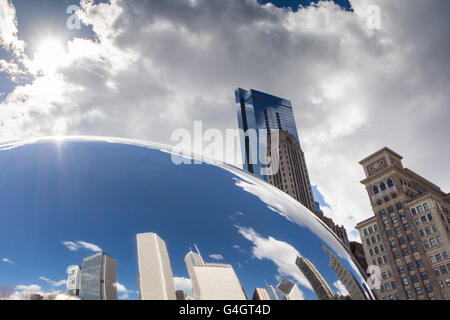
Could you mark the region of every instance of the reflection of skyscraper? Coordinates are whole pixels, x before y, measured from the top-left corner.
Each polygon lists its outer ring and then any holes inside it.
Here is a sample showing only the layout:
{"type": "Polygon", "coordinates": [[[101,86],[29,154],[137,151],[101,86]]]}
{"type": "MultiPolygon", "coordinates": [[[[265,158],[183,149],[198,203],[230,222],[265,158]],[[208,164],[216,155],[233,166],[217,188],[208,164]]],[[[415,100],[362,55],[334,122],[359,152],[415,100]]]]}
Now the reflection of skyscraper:
{"type": "Polygon", "coordinates": [[[69,266],[67,270],[68,276],[67,283],[66,281],[67,292],[74,295],[78,296],[80,295],[81,281],[81,267],[79,266],[69,266]]]}
{"type": "Polygon", "coordinates": [[[168,252],[164,241],[157,235],[153,233],[137,234],[138,263],[139,269],[139,282],[140,298],[143,300],[176,300],[173,278],[168,252]]]}
{"type": "Polygon", "coordinates": [[[266,289],[260,288],[256,288],[254,292],[252,300],[271,300],[269,295],[266,289]]]}
{"type": "Polygon", "coordinates": [[[266,282],[267,291],[269,295],[271,301],[272,300],[279,300],[279,299],[276,289],[271,285],[270,285],[266,282]]]}
{"type": "Polygon", "coordinates": [[[316,295],[319,300],[329,300],[333,299],[333,293],[325,280],[319,272],[311,262],[307,259],[303,257],[297,257],[296,264],[304,275],[311,285],[316,295]]]}
{"type": "Polygon", "coordinates": [[[245,294],[241,286],[238,278],[232,266],[227,264],[205,263],[197,249],[197,253],[191,252],[188,253],[185,258],[186,265],[191,279],[193,290],[195,300],[246,300],[245,294]]]}
{"type": "Polygon", "coordinates": [[[322,244],[322,247],[325,252],[330,258],[329,265],[339,278],[342,282],[347,290],[352,300],[366,300],[368,299],[365,295],[362,288],[357,280],[354,276],[336,256],[326,248],[322,244]]]}
{"type": "Polygon", "coordinates": [[[80,298],[87,300],[117,300],[116,275],[116,260],[104,253],[99,253],[84,259],[82,264],[80,298]]]}
{"type": "Polygon", "coordinates": [[[302,293],[298,287],[297,284],[292,281],[288,279],[282,279],[280,283],[278,284],[277,288],[284,300],[304,300],[304,298],[302,293]]]}
{"type": "Polygon", "coordinates": [[[183,290],[178,290],[175,292],[176,298],[176,300],[180,301],[184,301],[189,300],[188,296],[187,295],[183,290]]]}

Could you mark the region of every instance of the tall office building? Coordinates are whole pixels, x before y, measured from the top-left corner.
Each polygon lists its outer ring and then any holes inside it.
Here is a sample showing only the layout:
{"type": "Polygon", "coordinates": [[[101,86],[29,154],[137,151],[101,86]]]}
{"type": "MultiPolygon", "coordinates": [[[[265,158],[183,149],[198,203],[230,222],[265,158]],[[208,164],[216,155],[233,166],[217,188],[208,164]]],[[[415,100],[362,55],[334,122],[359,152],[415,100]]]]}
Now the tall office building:
{"type": "Polygon", "coordinates": [[[67,270],[68,278],[66,284],[67,292],[70,294],[78,296],[80,295],[81,281],[81,267],[79,266],[69,266],[67,270]]]}
{"type": "Polygon", "coordinates": [[[81,282],[80,297],[85,300],[117,300],[116,275],[116,260],[104,253],[99,253],[84,259],[81,270],[81,282]]]}
{"type": "Polygon", "coordinates": [[[271,159],[275,157],[278,161],[279,170],[275,174],[267,176],[267,182],[268,182],[291,196],[301,203],[311,211],[316,213],[316,204],[314,200],[313,193],[303,151],[300,148],[298,143],[295,137],[286,131],[280,130],[271,134],[270,137],[275,136],[278,142],[279,150],[279,155],[272,155],[272,138],[268,138],[267,145],[267,153],[266,158],[271,159]]]}
{"type": "Polygon", "coordinates": [[[374,216],[359,223],[356,227],[359,230],[368,264],[378,266],[381,272],[381,286],[374,291],[378,299],[392,300],[397,299],[403,300],[410,299],[449,299],[450,289],[450,261],[448,257],[450,250],[449,242],[450,206],[450,194],[443,192],[439,187],[412,171],[403,167],[401,156],[388,148],[383,148],[360,162],[364,169],[366,178],[360,182],[366,187],[374,214],[374,216]]]}
{"type": "Polygon", "coordinates": [[[331,252],[324,246],[322,244],[322,247],[325,252],[330,258],[329,265],[341,281],[345,287],[349,295],[352,300],[366,300],[370,299],[364,294],[364,289],[360,285],[356,278],[335,255],[331,252]]]}
{"type": "Polygon", "coordinates": [[[269,295],[270,299],[271,300],[275,300],[273,301],[279,300],[279,299],[276,289],[271,285],[267,284],[267,281],[266,283],[267,291],[269,295]]]}
{"type": "Polygon", "coordinates": [[[333,300],[334,295],[331,289],[325,280],[319,272],[311,262],[307,259],[299,256],[296,261],[296,264],[307,279],[316,295],[319,300],[333,300]]]}
{"type": "Polygon", "coordinates": [[[155,233],[137,234],[138,267],[139,267],[139,280],[140,300],[176,300],[173,276],[168,253],[165,242],[155,233]]]}
{"type": "Polygon", "coordinates": [[[252,89],[248,91],[238,88],[235,92],[239,128],[243,131],[244,135],[241,139],[242,154],[244,158],[244,169],[256,175],[265,180],[265,170],[261,160],[265,158],[266,150],[267,133],[274,129],[282,129],[288,131],[294,138],[299,148],[301,147],[298,136],[293,110],[290,101],[261,92],[252,89]],[[255,136],[248,134],[253,131],[257,135],[255,136]],[[265,135],[260,138],[260,134],[265,135]]]}
{"type": "Polygon", "coordinates": [[[280,294],[284,300],[304,300],[304,298],[303,294],[298,287],[297,284],[292,281],[288,279],[284,278],[280,282],[277,287],[277,288],[280,293],[280,294]]]}
{"type": "Polygon", "coordinates": [[[246,296],[242,288],[238,278],[232,266],[227,264],[210,263],[206,263],[205,264],[197,248],[197,253],[190,252],[185,256],[185,261],[192,284],[194,296],[194,300],[246,300],[246,296]]]}
{"type": "Polygon", "coordinates": [[[266,289],[260,288],[256,288],[254,292],[252,300],[271,300],[271,299],[266,289]]]}

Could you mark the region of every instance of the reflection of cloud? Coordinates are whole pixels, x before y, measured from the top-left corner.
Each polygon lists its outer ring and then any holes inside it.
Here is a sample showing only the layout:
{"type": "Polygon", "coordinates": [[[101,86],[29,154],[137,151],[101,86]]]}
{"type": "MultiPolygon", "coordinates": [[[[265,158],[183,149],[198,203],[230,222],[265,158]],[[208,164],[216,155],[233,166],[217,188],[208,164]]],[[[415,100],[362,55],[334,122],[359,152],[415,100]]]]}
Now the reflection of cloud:
{"type": "Polygon", "coordinates": [[[267,259],[272,261],[278,268],[278,273],[277,277],[279,278],[288,276],[294,278],[298,283],[307,288],[312,290],[311,285],[295,264],[297,257],[302,255],[297,250],[288,243],[274,239],[273,237],[265,238],[262,237],[251,228],[246,228],[237,226],[238,232],[248,240],[253,242],[254,246],[252,250],[253,256],[260,260],[267,259]]]}
{"type": "Polygon", "coordinates": [[[213,254],[209,255],[209,257],[215,260],[224,260],[224,257],[222,255],[218,254],[213,254]]]}
{"type": "Polygon", "coordinates": [[[247,252],[238,245],[233,245],[232,249],[233,248],[237,250],[241,253],[245,253],[247,252]]]}
{"type": "Polygon", "coordinates": [[[84,249],[89,250],[95,252],[102,252],[102,249],[96,245],[94,244],[83,241],[77,241],[76,243],[71,241],[65,241],[61,243],[71,251],[76,251],[79,249],[84,249]]]}
{"type": "Polygon", "coordinates": [[[192,297],[194,296],[192,286],[191,280],[187,278],[181,277],[174,277],[174,282],[175,290],[181,290],[185,292],[190,299],[194,299],[192,297]]]}
{"type": "Polygon", "coordinates": [[[335,282],[332,284],[336,287],[338,292],[337,293],[343,296],[348,296],[349,294],[345,286],[341,280],[339,280],[335,282]]]}
{"type": "Polygon", "coordinates": [[[62,286],[66,284],[66,280],[54,281],[45,277],[41,276],[39,279],[47,283],[53,287],[57,288],[62,286]]]}
{"type": "Polygon", "coordinates": [[[19,285],[15,288],[15,292],[10,295],[6,297],[1,297],[0,295],[0,300],[80,300],[78,297],[70,295],[66,293],[60,292],[43,292],[41,287],[39,285],[33,284],[31,285],[19,285]]]}
{"type": "Polygon", "coordinates": [[[2,261],[2,262],[10,264],[14,264],[15,263],[11,260],[7,258],[3,258],[2,261]]]}
{"type": "Polygon", "coordinates": [[[114,285],[116,288],[119,295],[119,299],[127,299],[129,298],[129,294],[134,292],[132,290],[128,290],[124,285],[118,282],[117,281],[114,285]]]}

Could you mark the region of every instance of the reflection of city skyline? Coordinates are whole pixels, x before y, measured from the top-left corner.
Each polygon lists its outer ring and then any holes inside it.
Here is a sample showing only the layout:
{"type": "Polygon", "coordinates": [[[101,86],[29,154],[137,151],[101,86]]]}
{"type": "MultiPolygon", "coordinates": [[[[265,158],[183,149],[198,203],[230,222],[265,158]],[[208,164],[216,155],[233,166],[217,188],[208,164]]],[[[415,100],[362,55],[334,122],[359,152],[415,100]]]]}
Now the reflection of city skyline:
{"type": "MultiPolygon", "coordinates": [[[[165,241],[155,233],[136,234],[136,240],[138,256],[138,287],[140,300],[248,300],[247,296],[232,265],[224,263],[209,263],[205,262],[197,246],[194,245],[196,252],[189,250],[184,259],[189,276],[193,296],[189,296],[187,292],[176,288],[170,262],[169,254],[165,241]]],[[[67,293],[88,300],[117,300],[116,264],[115,259],[102,252],[84,259],[82,266],[68,266],[67,293]]],[[[251,300],[280,300],[304,300],[304,295],[296,282],[288,278],[282,278],[275,288],[264,280],[266,288],[255,288],[251,300]]],[[[305,277],[319,300],[343,299],[344,297],[334,293],[324,278],[309,259],[299,256],[294,263],[305,277]]],[[[367,299],[354,276],[338,259],[338,258],[323,245],[321,246],[330,259],[329,265],[336,274],[347,290],[349,299],[367,299]]]]}
{"type": "MultiPolygon", "coordinates": [[[[42,276],[55,279],[71,264],[82,266],[83,252],[102,250],[111,253],[113,258],[117,259],[118,292],[121,299],[135,299],[137,295],[138,258],[136,252],[136,233],[148,231],[142,227],[151,226],[167,243],[176,289],[182,289],[189,297],[193,296],[187,269],[181,260],[189,251],[189,244],[200,243],[205,262],[218,262],[232,265],[248,298],[252,298],[255,288],[265,288],[269,292],[264,283],[264,278],[275,288],[282,276],[295,280],[307,299],[316,299],[295,265],[295,251],[312,260],[327,280],[333,279],[335,275],[321,269],[325,267],[322,256],[313,255],[320,243],[326,243],[347,266],[348,257],[335,240],[308,212],[262,181],[258,183],[242,171],[237,172],[232,168],[221,166],[200,166],[180,170],[169,163],[171,176],[144,176],[155,172],[153,162],[142,156],[148,154],[162,165],[170,158],[170,153],[162,153],[158,150],[114,143],[107,144],[76,142],[64,142],[60,157],[64,159],[75,158],[80,151],[91,165],[71,167],[75,162],[65,161],[65,169],[70,180],[93,181],[76,190],[82,206],[76,210],[65,209],[64,219],[75,222],[66,227],[64,238],[52,231],[60,225],[61,208],[48,207],[47,202],[40,204],[41,211],[47,212],[45,218],[33,228],[48,238],[45,243],[48,249],[40,259],[35,261],[35,280],[42,276]],[[118,174],[121,184],[102,184],[102,194],[93,192],[92,187],[99,191],[99,181],[108,176],[104,174],[106,167],[115,162],[131,170],[106,168],[118,174]],[[216,172],[215,179],[224,192],[216,192],[209,186],[200,185],[194,190],[185,187],[194,185],[194,180],[216,172]],[[177,202],[167,196],[173,188],[182,188],[183,192],[172,190],[182,196],[177,202]],[[130,192],[125,190],[132,190],[133,198],[120,205],[114,201],[122,195],[128,199],[130,192]],[[113,154],[127,154],[122,149],[130,152],[129,157],[121,158],[119,162],[114,160],[113,154]],[[137,189],[132,187],[137,181],[136,172],[144,185],[137,189]],[[240,212],[233,221],[227,218],[235,212],[240,212]],[[223,195],[238,201],[223,201],[223,195]],[[147,162],[149,167],[142,167],[147,162]]],[[[17,154],[24,150],[39,151],[41,146],[45,146],[45,151],[41,156],[53,158],[52,143],[43,142],[37,145],[28,145],[13,151],[17,154]]],[[[24,231],[18,234],[35,234],[25,211],[15,216],[24,231]]],[[[14,274],[7,274],[9,278],[17,284],[30,284],[30,280],[13,280],[14,274]]],[[[26,253],[28,249],[18,243],[18,253],[26,253]]],[[[47,167],[48,176],[52,176],[53,167],[47,167]]],[[[58,281],[48,281],[48,288],[58,281]]],[[[12,256],[13,260],[20,261],[18,257],[12,256]]],[[[44,159],[41,163],[49,163],[44,159]]]]}

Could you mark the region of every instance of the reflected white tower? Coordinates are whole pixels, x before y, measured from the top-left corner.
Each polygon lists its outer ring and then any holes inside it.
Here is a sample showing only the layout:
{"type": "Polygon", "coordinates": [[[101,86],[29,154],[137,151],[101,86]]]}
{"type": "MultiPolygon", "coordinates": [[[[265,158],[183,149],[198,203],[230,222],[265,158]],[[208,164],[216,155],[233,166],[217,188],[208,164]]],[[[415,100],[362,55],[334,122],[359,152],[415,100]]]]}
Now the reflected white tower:
{"type": "Polygon", "coordinates": [[[80,295],[81,283],[81,267],[79,266],[69,266],[67,269],[68,278],[66,284],[68,294],[69,293],[78,296],[80,295]]]}
{"type": "Polygon", "coordinates": [[[304,300],[303,294],[302,293],[296,284],[292,281],[288,279],[282,279],[280,283],[278,284],[277,288],[284,300],[304,300]]]}
{"type": "Polygon", "coordinates": [[[155,233],[137,234],[138,263],[139,269],[139,287],[141,300],[176,300],[173,278],[169,257],[165,242],[155,233]]]}
{"type": "Polygon", "coordinates": [[[238,278],[232,266],[227,264],[209,263],[205,263],[196,246],[197,254],[191,251],[186,255],[185,260],[186,265],[191,279],[193,290],[195,300],[247,300],[238,278]]]}

